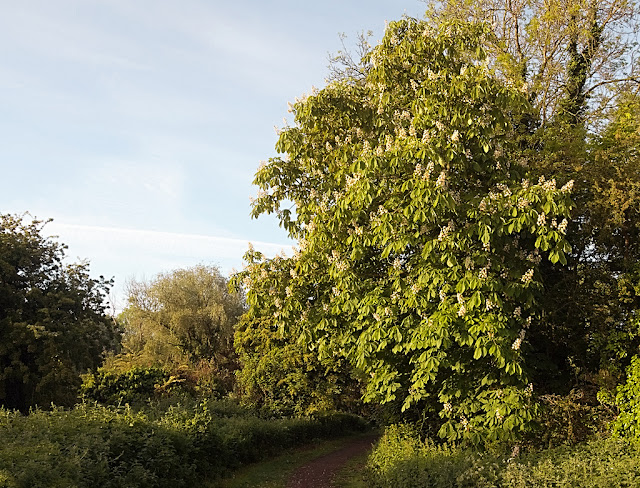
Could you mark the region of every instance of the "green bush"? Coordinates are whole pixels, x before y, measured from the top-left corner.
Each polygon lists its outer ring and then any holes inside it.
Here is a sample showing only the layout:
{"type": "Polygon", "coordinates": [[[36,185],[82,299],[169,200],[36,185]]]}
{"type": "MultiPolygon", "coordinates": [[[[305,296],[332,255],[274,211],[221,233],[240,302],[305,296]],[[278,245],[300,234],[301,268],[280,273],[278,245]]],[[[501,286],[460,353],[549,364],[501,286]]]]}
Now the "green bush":
{"type": "Polygon", "coordinates": [[[615,401],[620,413],[612,423],[612,430],[615,435],[622,435],[636,438],[640,438],[640,358],[636,355],[627,369],[627,379],[625,383],[618,386],[615,401]]]}
{"type": "Polygon", "coordinates": [[[137,411],[130,407],[107,407],[83,403],[71,410],[55,409],[49,412],[37,410],[25,416],[13,411],[0,410],[0,488],[98,487],[111,488],[189,487],[206,478],[215,478],[242,465],[308,442],[312,439],[343,435],[348,432],[364,430],[367,426],[361,418],[344,414],[329,414],[311,419],[264,419],[247,410],[242,410],[228,402],[200,401],[187,401],[181,404],[172,404],[167,400],[137,411]]]}
{"type": "Polygon", "coordinates": [[[437,445],[430,440],[422,441],[414,427],[402,424],[389,426],[369,458],[368,465],[371,477],[371,486],[376,488],[391,487],[397,488],[418,487],[448,488],[453,487],[495,487],[498,479],[500,468],[500,461],[498,457],[444,445],[437,445]]]}
{"type": "Polygon", "coordinates": [[[171,378],[169,374],[161,368],[153,367],[143,368],[135,367],[127,371],[121,372],[101,370],[83,375],[83,382],[80,388],[80,394],[82,398],[109,405],[118,405],[130,403],[144,402],[157,396],[160,389],[170,382],[171,378]]]}
{"type": "Polygon", "coordinates": [[[500,488],[572,488],[576,487],[597,488],[633,487],[640,486],[640,441],[619,438],[597,439],[574,446],[564,446],[520,455],[498,454],[436,444],[428,440],[421,440],[416,430],[405,425],[389,426],[370,456],[368,462],[369,485],[374,488],[414,488],[418,487],[441,488],[491,487],[500,488]]]}

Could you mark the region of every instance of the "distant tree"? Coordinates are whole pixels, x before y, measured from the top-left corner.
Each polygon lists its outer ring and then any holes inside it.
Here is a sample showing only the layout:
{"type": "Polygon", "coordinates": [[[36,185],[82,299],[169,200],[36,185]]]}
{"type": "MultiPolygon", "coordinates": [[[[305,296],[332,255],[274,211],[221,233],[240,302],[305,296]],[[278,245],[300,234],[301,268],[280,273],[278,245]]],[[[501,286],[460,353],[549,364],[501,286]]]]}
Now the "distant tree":
{"type": "Polygon", "coordinates": [[[102,278],[95,280],[89,277],[89,263],[64,264],[65,246],[41,234],[46,222],[28,219],[24,216],[0,214],[0,405],[24,411],[35,405],[47,406],[51,403],[69,405],[75,402],[77,389],[81,383],[79,375],[88,369],[99,366],[105,353],[115,351],[119,347],[120,332],[113,318],[106,314],[105,301],[111,284],[102,278]]]}
{"type": "Polygon", "coordinates": [[[234,367],[235,357],[233,346],[234,327],[245,308],[243,293],[229,293],[227,278],[222,275],[217,267],[201,265],[160,274],[149,282],[132,281],[129,285],[127,306],[121,316],[125,330],[123,341],[124,356],[143,365],[158,365],[173,367],[182,364],[195,364],[202,361],[206,361],[220,368],[234,367]]]}

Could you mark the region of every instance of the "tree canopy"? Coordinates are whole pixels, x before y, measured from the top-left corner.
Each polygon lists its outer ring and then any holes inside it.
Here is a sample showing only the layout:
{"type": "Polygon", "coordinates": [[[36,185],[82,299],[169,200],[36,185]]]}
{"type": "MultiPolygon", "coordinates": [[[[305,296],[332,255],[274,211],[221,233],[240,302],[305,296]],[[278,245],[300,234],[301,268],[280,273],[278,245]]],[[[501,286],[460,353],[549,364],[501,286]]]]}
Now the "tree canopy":
{"type": "Polygon", "coordinates": [[[221,367],[225,367],[235,360],[233,345],[234,326],[244,311],[244,295],[240,292],[229,293],[227,280],[216,266],[197,265],[191,268],[180,269],[160,274],[148,282],[132,281],[129,285],[128,305],[121,316],[125,326],[123,345],[125,355],[138,356],[138,361],[150,365],[175,366],[181,364],[194,364],[202,360],[212,362],[221,367]]]}
{"type": "Polygon", "coordinates": [[[301,243],[294,258],[268,262],[247,254],[250,265],[244,276],[251,308],[270,310],[288,333],[300,336],[322,356],[342,355],[367,376],[366,400],[385,402],[400,400],[405,410],[416,407],[441,417],[440,435],[450,438],[504,437],[525,425],[532,416],[528,372],[524,357],[527,330],[536,326],[540,312],[538,300],[542,286],[539,269],[542,259],[563,263],[570,248],[565,238],[573,182],[548,179],[529,180],[527,168],[535,162],[535,155],[520,145],[521,115],[531,109],[521,87],[504,83],[490,70],[483,47],[492,36],[485,25],[454,22],[434,26],[412,18],[390,23],[382,42],[368,54],[365,78],[338,80],[292,106],[296,125],[283,129],[276,147],[284,156],[273,158],[257,172],[255,183],[262,189],[254,205],[254,215],[275,211],[290,235],[301,243]],[[280,204],[293,201],[295,213],[280,204]],[[283,266],[289,270],[287,277],[278,272],[283,266]]]}
{"type": "Polygon", "coordinates": [[[102,279],[90,279],[88,263],[65,264],[65,246],[41,234],[46,223],[23,216],[0,214],[0,338],[0,403],[6,407],[25,410],[37,404],[46,407],[52,402],[64,405],[75,404],[77,387],[81,384],[79,375],[88,369],[97,367],[102,361],[105,352],[116,350],[119,344],[119,330],[114,320],[106,314],[105,303],[110,283],[102,279]]]}

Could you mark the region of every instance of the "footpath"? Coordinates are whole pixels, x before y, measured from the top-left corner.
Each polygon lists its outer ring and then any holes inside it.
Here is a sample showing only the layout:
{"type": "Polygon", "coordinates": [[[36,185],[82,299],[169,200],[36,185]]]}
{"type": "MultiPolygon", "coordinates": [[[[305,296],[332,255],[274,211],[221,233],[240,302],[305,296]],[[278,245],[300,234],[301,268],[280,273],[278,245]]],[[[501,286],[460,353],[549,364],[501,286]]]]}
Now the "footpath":
{"type": "Polygon", "coordinates": [[[287,485],[287,488],[330,488],[332,479],[339,470],[351,459],[371,450],[373,445],[379,436],[373,433],[372,435],[355,440],[338,450],[319,457],[294,471],[287,485]]]}

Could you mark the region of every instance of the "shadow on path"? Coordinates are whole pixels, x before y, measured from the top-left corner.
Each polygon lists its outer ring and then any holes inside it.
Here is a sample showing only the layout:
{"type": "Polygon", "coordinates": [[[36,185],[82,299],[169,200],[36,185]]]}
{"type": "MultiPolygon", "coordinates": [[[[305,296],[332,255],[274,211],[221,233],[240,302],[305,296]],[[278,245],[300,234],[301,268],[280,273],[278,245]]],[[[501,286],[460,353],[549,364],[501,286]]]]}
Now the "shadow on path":
{"type": "Polygon", "coordinates": [[[334,475],[351,459],[370,450],[375,442],[379,438],[379,434],[372,434],[355,440],[338,450],[320,457],[297,469],[292,475],[287,485],[287,488],[327,488],[331,486],[331,481],[334,475]]]}

